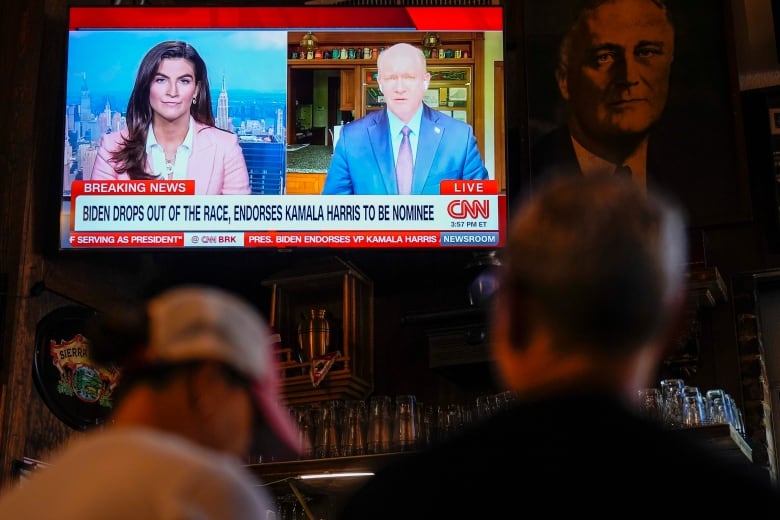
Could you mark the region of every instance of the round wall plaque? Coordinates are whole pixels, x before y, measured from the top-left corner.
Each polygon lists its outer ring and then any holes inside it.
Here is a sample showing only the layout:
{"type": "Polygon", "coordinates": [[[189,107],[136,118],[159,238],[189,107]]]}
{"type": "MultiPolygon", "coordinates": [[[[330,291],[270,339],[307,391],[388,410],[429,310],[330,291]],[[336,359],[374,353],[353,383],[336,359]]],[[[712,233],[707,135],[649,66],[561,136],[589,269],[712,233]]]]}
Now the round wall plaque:
{"type": "Polygon", "coordinates": [[[41,319],[37,326],[33,374],[35,385],[43,400],[55,416],[74,429],[84,430],[103,423],[111,413],[113,406],[112,394],[119,380],[119,370],[114,367],[101,367],[92,362],[89,355],[89,341],[85,334],[87,320],[94,314],[93,310],[79,306],[68,306],[54,310],[41,319]]]}

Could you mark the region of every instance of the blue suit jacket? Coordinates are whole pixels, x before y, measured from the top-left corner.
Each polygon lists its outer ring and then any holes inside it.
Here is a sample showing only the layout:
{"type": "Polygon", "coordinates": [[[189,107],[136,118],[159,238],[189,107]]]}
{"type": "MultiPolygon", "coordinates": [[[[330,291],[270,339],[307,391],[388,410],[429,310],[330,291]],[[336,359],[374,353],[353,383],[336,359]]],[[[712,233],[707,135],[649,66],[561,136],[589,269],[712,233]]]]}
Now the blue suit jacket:
{"type": "MultiPolygon", "coordinates": [[[[385,110],[370,113],[344,126],[334,152],[321,194],[398,194],[388,118],[385,110]]],[[[439,182],[445,179],[488,179],[488,174],[478,150],[476,139],[471,126],[423,105],[423,109],[412,181],[412,194],[439,194],[439,182]]]]}

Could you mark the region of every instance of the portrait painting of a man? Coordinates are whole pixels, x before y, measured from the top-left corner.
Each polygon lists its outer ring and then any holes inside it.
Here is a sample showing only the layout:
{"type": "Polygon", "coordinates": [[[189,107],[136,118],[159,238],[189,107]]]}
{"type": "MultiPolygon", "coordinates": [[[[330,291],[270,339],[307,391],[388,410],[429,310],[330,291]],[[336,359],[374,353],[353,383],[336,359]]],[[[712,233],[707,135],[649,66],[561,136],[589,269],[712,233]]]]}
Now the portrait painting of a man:
{"type": "Polygon", "coordinates": [[[745,218],[747,185],[742,148],[736,136],[731,97],[732,87],[724,24],[729,20],[722,1],[701,3],[693,0],[552,0],[548,2],[525,2],[525,12],[528,98],[529,174],[532,190],[558,175],[625,175],[647,188],[660,188],[677,196],[687,209],[693,226],[745,218]]]}

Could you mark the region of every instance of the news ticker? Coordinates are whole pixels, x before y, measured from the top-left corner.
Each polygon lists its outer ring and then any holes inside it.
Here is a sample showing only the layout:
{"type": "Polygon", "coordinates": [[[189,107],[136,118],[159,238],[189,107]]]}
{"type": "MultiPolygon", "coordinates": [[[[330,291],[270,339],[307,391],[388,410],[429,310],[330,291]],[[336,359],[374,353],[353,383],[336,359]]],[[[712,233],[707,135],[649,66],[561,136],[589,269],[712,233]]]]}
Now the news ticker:
{"type": "Polygon", "coordinates": [[[335,248],[392,248],[469,247],[473,248],[486,247],[498,247],[502,244],[499,231],[458,231],[452,232],[420,231],[362,231],[340,232],[332,231],[310,232],[270,232],[139,232],[135,233],[123,232],[72,232],[68,238],[69,246],[75,248],[160,248],[235,247],[240,248],[263,247],[283,248],[300,247],[335,248]]]}
{"type": "Polygon", "coordinates": [[[440,195],[194,195],[194,181],[75,181],[70,201],[63,201],[63,216],[69,224],[68,245],[72,247],[359,247],[442,247],[446,246],[495,247],[501,244],[501,222],[505,222],[505,196],[499,195],[496,181],[443,181],[440,195]]]}

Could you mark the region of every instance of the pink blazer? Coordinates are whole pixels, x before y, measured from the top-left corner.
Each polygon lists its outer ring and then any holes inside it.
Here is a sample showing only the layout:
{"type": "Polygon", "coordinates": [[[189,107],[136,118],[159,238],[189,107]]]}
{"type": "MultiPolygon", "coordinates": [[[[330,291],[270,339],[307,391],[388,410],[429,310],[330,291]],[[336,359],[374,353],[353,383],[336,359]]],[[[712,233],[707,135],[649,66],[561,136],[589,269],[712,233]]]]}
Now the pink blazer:
{"type": "MultiPolygon", "coordinates": [[[[188,164],[187,179],[195,179],[195,193],[199,195],[224,194],[250,194],[249,178],[246,163],[236,134],[195,122],[192,151],[188,164]]],[[[103,135],[99,145],[97,155],[90,180],[129,180],[128,174],[117,174],[111,164],[112,153],[120,147],[128,131],[124,130],[103,135]]],[[[146,172],[152,172],[151,157],[147,157],[146,172]]]]}

